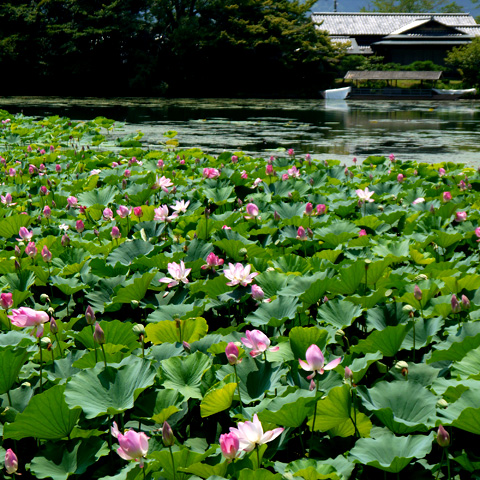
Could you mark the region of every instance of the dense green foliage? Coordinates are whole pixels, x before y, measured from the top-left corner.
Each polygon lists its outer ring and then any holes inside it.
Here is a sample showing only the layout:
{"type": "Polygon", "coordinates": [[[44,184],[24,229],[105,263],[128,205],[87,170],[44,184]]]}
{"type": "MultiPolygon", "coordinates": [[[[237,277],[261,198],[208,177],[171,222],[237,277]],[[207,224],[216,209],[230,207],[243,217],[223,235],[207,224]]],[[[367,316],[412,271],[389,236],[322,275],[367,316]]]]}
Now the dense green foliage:
{"type": "Polygon", "coordinates": [[[287,0],[183,0],[109,0],[102,2],[95,0],[46,0],[36,1],[17,0],[0,3],[0,66],[4,74],[2,94],[121,95],[165,94],[186,96],[197,95],[262,95],[312,93],[328,85],[338,53],[325,34],[315,30],[308,13],[313,1],[303,2],[287,0]]]}
{"type": "Polygon", "coordinates": [[[361,10],[366,11],[392,13],[463,13],[463,6],[459,5],[456,1],[442,0],[371,0],[367,8],[361,10]]]}
{"type": "MultiPolygon", "coordinates": [[[[320,162],[310,157],[297,158],[293,149],[266,160],[228,151],[215,158],[196,149],[178,150],[174,132],[165,133],[165,149],[153,151],[142,148],[141,135],[122,136],[121,126],[101,116],[85,123],[57,117],[35,119],[0,111],[0,168],[4,181],[0,203],[0,428],[0,465],[8,448],[16,452],[21,478],[132,480],[342,480],[479,478],[480,381],[480,172],[456,163],[433,165],[372,156],[347,168],[336,161],[320,162]],[[220,434],[238,435],[255,420],[248,445],[226,452],[220,434]],[[122,440],[120,433],[145,440],[141,449],[122,440]]],[[[4,466],[14,472],[12,457],[4,466]]]]}
{"type": "Polygon", "coordinates": [[[448,54],[445,61],[452,67],[458,69],[461,76],[467,85],[475,87],[480,87],[480,38],[474,38],[471,43],[465,46],[453,48],[448,54]]]}

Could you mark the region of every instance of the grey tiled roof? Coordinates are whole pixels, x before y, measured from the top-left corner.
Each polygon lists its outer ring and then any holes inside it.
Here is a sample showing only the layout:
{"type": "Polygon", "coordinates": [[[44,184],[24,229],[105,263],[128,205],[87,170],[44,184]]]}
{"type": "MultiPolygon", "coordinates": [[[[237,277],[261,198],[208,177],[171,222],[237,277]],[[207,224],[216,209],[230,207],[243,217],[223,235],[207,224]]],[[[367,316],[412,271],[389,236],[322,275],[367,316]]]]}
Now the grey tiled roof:
{"type": "Polygon", "coordinates": [[[480,28],[476,23],[474,18],[469,14],[417,14],[413,13],[409,14],[377,13],[339,13],[324,12],[320,13],[312,13],[312,21],[317,24],[319,29],[328,31],[330,35],[340,36],[355,35],[387,35],[406,26],[417,20],[427,20],[432,18],[441,23],[458,28],[463,31],[463,28],[480,28]]]}

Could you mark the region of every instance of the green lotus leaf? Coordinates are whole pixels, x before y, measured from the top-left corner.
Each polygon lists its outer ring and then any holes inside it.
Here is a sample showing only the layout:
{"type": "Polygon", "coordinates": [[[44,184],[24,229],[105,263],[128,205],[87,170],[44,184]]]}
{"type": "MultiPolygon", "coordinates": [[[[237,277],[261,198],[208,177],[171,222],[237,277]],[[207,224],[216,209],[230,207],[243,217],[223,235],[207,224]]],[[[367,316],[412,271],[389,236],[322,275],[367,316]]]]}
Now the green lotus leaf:
{"type": "Polygon", "coordinates": [[[113,303],[129,303],[133,300],[140,301],[144,298],[149,287],[152,281],[156,274],[155,272],[147,272],[140,277],[135,279],[132,284],[118,290],[117,294],[112,300],[113,303]]]}
{"type": "Polygon", "coordinates": [[[421,435],[412,435],[401,437],[388,435],[384,435],[374,439],[366,438],[362,438],[357,441],[354,447],[350,452],[350,456],[354,463],[359,463],[365,465],[369,465],[387,472],[397,473],[401,471],[414,459],[424,458],[431,451],[434,438],[434,432],[427,436],[421,435]]]}
{"type": "Polygon", "coordinates": [[[459,361],[454,363],[452,367],[452,374],[458,378],[469,378],[477,380],[480,380],[480,346],[475,349],[471,350],[459,361]]]}
{"type": "MultiPolygon", "coordinates": [[[[279,269],[284,273],[293,273],[295,272],[303,275],[309,272],[310,266],[308,260],[293,254],[288,254],[272,260],[275,267],[279,269]]],[[[267,273],[274,273],[272,272],[264,272],[267,273]]],[[[257,277],[256,282],[259,281],[257,277]]]]}
{"type": "MultiPolygon", "coordinates": [[[[109,321],[103,321],[99,322],[100,326],[104,330],[106,344],[120,345],[126,347],[130,350],[133,350],[139,347],[138,338],[133,331],[133,325],[130,323],[124,323],[118,320],[111,320],[109,321]]],[[[93,337],[91,326],[87,326],[74,337],[83,344],[86,348],[93,349],[96,347],[93,337]]]]}
{"type": "Polygon", "coordinates": [[[378,360],[381,360],[383,357],[379,351],[374,353],[368,353],[363,357],[352,359],[352,356],[348,356],[343,359],[343,365],[348,366],[353,373],[353,383],[358,384],[364,376],[370,365],[378,360]]]}
{"type": "Polygon", "coordinates": [[[109,254],[107,258],[107,265],[115,266],[119,263],[126,266],[130,265],[139,257],[146,256],[154,249],[154,245],[141,239],[134,239],[136,240],[124,242],[109,254]]]}
{"type": "Polygon", "coordinates": [[[252,313],[245,318],[245,322],[254,326],[257,327],[264,325],[274,326],[278,327],[284,324],[286,320],[295,318],[297,311],[298,303],[296,299],[294,300],[290,297],[280,296],[270,303],[263,303],[252,313]]]}
{"type": "Polygon", "coordinates": [[[55,440],[68,437],[76,424],[81,413],[81,409],[76,407],[70,408],[65,401],[64,394],[65,386],[61,385],[57,385],[49,389],[42,393],[33,396],[28,405],[23,412],[17,415],[14,422],[5,424],[3,435],[5,439],[10,438],[16,440],[20,440],[24,438],[31,437],[47,440],[55,440]]]}
{"type": "Polygon", "coordinates": [[[199,463],[195,463],[185,468],[181,467],[178,470],[182,472],[188,473],[202,478],[211,480],[216,478],[217,479],[223,479],[227,471],[228,463],[226,462],[218,463],[214,465],[210,465],[205,463],[199,463]]]}
{"type": "Polygon", "coordinates": [[[238,476],[238,480],[281,480],[282,476],[277,473],[275,474],[270,471],[263,468],[260,468],[255,470],[247,469],[241,469],[238,476]]]}
{"type": "Polygon", "coordinates": [[[211,298],[215,298],[232,290],[232,286],[227,286],[228,280],[224,275],[219,275],[211,279],[208,279],[203,282],[199,281],[194,283],[190,285],[190,293],[193,295],[199,292],[204,292],[211,298]]]}
{"type": "Polygon", "coordinates": [[[134,414],[142,418],[152,419],[157,424],[162,425],[171,416],[180,411],[184,402],[184,398],[178,391],[171,389],[157,389],[159,390],[149,392],[143,395],[137,402],[135,406],[134,414]]]}
{"type": "Polygon", "coordinates": [[[42,456],[37,456],[33,458],[30,469],[36,478],[51,478],[54,480],[65,480],[72,475],[80,475],[86,472],[87,468],[97,462],[100,457],[108,455],[109,451],[107,443],[101,439],[97,438],[90,438],[85,440],[79,439],[73,440],[61,448],[54,444],[49,444],[43,452],[42,456]]]}
{"type": "Polygon", "coordinates": [[[294,217],[302,217],[305,210],[305,204],[289,203],[285,203],[281,202],[276,204],[270,205],[271,212],[277,212],[281,220],[286,219],[290,219],[294,217]]]}
{"type": "Polygon", "coordinates": [[[408,313],[402,309],[402,304],[396,302],[394,303],[390,303],[370,309],[367,313],[367,324],[368,330],[383,330],[389,326],[396,326],[400,324],[406,324],[409,320],[408,313]]]}
{"type": "Polygon", "coordinates": [[[22,348],[10,346],[6,347],[0,348],[0,370],[2,373],[0,377],[0,394],[7,393],[12,387],[16,381],[19,373],[30,355],[26,348],[22,348]]]}
{"type": "Polygon", "coordinates": [[[368,316],[370,312],[374,309],[374,307],[383,302],[389,297],[391,290],[382,287],[375,290],[368,295],[363,296],[357,295],[351,295],[345,298],[347,300],[352,303],[356,305],[360,305],[367,310],[367,325],[368,323],[368,316]]]}
{"type": "Polygon", "coordinates": [[[7,218],[0,220],[0,236],[6,239],[19,236],[20,227],[26,227],[31,224],[32,218],[28,215],[16,214],[10,216],[7,218]]]}
{"type": "Polygon", "coordinates": [[[365,265],[363,261],[356,261],[356,262],[347,266],[342,266],[338,272],[340,278],[335,280],[330,287],[331,291],[335,293],[348,294],[346,295],[357,293],[358,288],[365,276],[365,265]]]}
{"type": "Polygon", "coordinates": [[[157,307],[155,311],[148,315],[147,322],[153,322],[151,323],[160,322],[166,320],[173,320],[178,318],[182,319],[188,316],[188,318],[193,317],[200,315],[203,309],[199,306],[193,303],[183,303],[181,304],[175,304],[161,305],[157,307]]]}
{"type": "Polygon", "coordinates": [[[462,325],[458,331],[455,326],[445,341],[437,344],[435,346],[431,356],[426,363],[430,363],[447,360],[454,361],[459,361],[472,350],[480,346],[480,322],[473,323],[466,323],[462,325]]]}
{"type": "Polygon", "coordinates": [[[412,328],[412,324],[410,323],[406,325],[389,326],[380,331],[372,331],[367,338],[361,341],[356,345],[350,348],[352,352],[365,353],[373,353],[380,351],[384,356],[393,357],[399,351],[408,331],[412,328]]]}
{"type": "Polygon", "coordinates": [[[300,389],[295,392],[282,397],[276,397],[269,403],[267,408],[262,410],[258,415],[261,422],[265,422],[286,427],[297,428],[301,426],[306,418],[313,413],[315,406],[315,396],[313,392],[306,393],[300,389]]]}
{"type": "MultiPolygon", "coordinates": [[[[347,461],[344,457],[341,455],[334,459],[330,459],[320,460],[303,458],[289,463],[285,468],[284,472],[286,473],[295,472],[294,476],[312,475],[315,480],[315,474],[312,469],[320,475],[335,475],[342,480],[348,480],[354,468],[354,464],[347,461]],[[332,467],[334,470],[328,470],[327,467],[332,467]],[[324,473],[329,471],[332,473],[324,473]]],[[[311,477],[303,477],[307,479],[311,477]]]]}
{"type": "Polygon", "coordinates": [[[464,391],[459,399],[449,405],[446,409],[439,411],[440,422],[439,423],[443,425],[451,425],[465,431],[480,435],[480,408],[478,400],[480,393],[480,388],[477,382],[468,389],[464,391]]]}
{"type": "Polygon", "coordinates": [[[450,294],[452,293],[457,294],[465,290],[470,291],[477,290],[480,286],[480,275],[472,274],[468,275],[465,275],[460,278],[456,277],[441,277],[445,284],[445,288],[441,290],[446,294],[450,294]]]}
{"type": "Polygon", "coordinates": [[[463,235],[458,232],[451,233],[439,230],[435,230],[435,243],[443,248],[447,248],[463,239],[463,235]]]}
{"type": "Polygon", "coordinates": [[[201,417],[207,417],[224,410],[230,408],[237,385],[238,384],[231,381],[234,380],[234,375],[229,375],[219,382],[213,385],[205,394],[200,404],[200,411],[201,417]]]}
{"type": "Polygon", "coordinates": [[[370,389],[363,386],[357,387],[357,391],[364,407],[371,412],[386,426],[396,434],[404,434],[416,432],[424,432],[434,427],[436,418],[436,409],[437,397],[424,387],[416,382],[395,381],[393,382],[380,382],[370,389]]]}
{"type": "Polygon", "coordinates": [[[81,407],[87,419],[105,415],[111,415],[123,412],[133,407],[135,400],[142,391],[153,384],[156,372],[147,361],[133,357],[127,357],[118,368],[110,367],[105,368],[100,363],[94,368],[82,371],[71,379],[66,386],[65,393],[65,399],[70,408],[81,407]]]}
{"type": "Polygon", "coordinates": [[[211,366],[212,360],[206,355],[200,352],[196,352],[186,357],[173,357],[161,362],[162,377],[164,381],[165,388],[170,388],[178,390],[184,396],[187,401],[190,398],[202,399],[201,385],[201,381],[204,374],[211,366]]]}
{"type": "Polygon", "coordinates": [[[209,188],[203,188],[203,195],[208,198],[210,202],[218,205],[223,205],[227,203],[231,203],[235,201],[234,187],[228,186],[229,187],[209,188]]]}
{"type": "Polygon", "coordinates": [[[56,287],[66,295],[72,295],[77,292],[88,289],[88,285],[81,282],[77,279],[72,277],[70,278],[64,278],[57,276],[51,276],[50,279],[51,284],[56,287]]]}
{"type": "Polygon", "coordinates": [[[255,283],[263,289],[266,298],[271,298],[284,288],[287,284],[288,276],[283,273],[281,273],[274,271],[266,271],[261,273],[255,277],[255,283]]]}
{"type": "Polygon", "coordinates": [[[185,341],[189,343],[195,342],[206,335],[208,331],[208,325],[204,318],[200,317],[177,321],[170,321],[166,320],[161,322],[148,324],[146,327],[146,332],[147,336],[146,341],[150,341],[154,344],[160,344],[165,342],[172,343],[181,343],[185,341]]]}
{"type": "Polygon", "coordinates": [[[429,318],[425,319],[421,318],[415,321],[415,329],[412,328],[407,334],[402,344],[402,348],[410,350],[413,349],[413,336],[415,330],[415,348],[417,349],[422,348],[430,344],[435,335],[437,335],[444,324],[444,319],[440,317],[436,317],[434,318],[429,318]]]}
{"type": "Polygon", "coordinates": [[[326,278],[326,272],[318,272],[313,275],[309,276],[293,277],[293,279],[289,279],[287,286],[278,291],[278,295],[283,296],[299,297],[307,292],[311,287],[315,291],[317,287],[314,286],[317,280],[322,280],[326,278]]]}
{"type": "Polygon", "coordinates": [[[362,315],[362,308],[346,300],[340,300],[334,299],[325,303],[318,309],[317,320],[320,324],[327,324],[335,327],[338,329],[342,329],[351,325],[355,319],[362,315]]]}
{"type": "Polygon", "coordinates": [[[402,241],[394,241],[386,239],[380,239],[377,246],[374,246],[372,249],[373,253],[381,257],[393,257],[391,260],[397,261],[404,258],[409,256],[409,247],[410,241],[406,239],[402,241]]]}
{"type": "Polygon", "coordinates": [[[118,193],[118,189],[113,186],[107,186],[100,189],[96,189],[84,192],[78,195],[78,202],[82,205],[88,207],[92,207],[97,205],[103,208],[114,202],[115,198],[118,193]]]}

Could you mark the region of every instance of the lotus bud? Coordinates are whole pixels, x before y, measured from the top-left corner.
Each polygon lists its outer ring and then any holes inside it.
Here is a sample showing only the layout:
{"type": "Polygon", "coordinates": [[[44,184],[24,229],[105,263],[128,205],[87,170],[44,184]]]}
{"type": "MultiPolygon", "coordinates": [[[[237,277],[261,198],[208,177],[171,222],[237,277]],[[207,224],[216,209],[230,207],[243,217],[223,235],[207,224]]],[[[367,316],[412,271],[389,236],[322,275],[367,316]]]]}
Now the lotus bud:
{"type": "Polygon", "coordinates": [[[165,421],[163,424],[162,431],[162,440],[164,444],[166,447],[170,447],[174,445],[175,439],[173,432],[169,424],[165,421]]]}
{"type": "Polygon", "coordinates": [[[455,313],[459,313],[461,310],[461,306],[455,294],[453,294],[451,298],[451,302],[452,312],[455,313]]]}
{"type": "Polygon", "coordinates": [[[274,219],[275,221],[279,221],[281,217],[280,216],[276,210],[274,213],[274,219]]]}
{"type": "Polygon", "coordinates": [[[137,300],[133,300],[132,299],[131,304],[132,309],[134,309],[138,308],[139,304],[139,301],[137,300]]]}
{"type": "Polygon", "coordinates": [[[21,266],[19,262],[17,261],[19,260],[15,260],[14,265],[16,270],[20,270],[21,268],[21,266]]]}
{"type": "Polygon", "coordinates": [[[88,305],[85,312],[85,316],[86,318],[87,324],[92,325],[94,325],[96,321],[96,318],[93,310],[91,306],[89,305],[88,305]]]}
{"type": "Polygon", "coordinates": [[[67,234],[64,234],[61,239],[61,245],[64,247],[69,245],[70,243],[70,239],[67,234]]]}
{"type": "Polygon", "coordinates": [[[58,333],[59,329],[57,324],[54,318],[52,317],[51,316],[50,325],[50,332],[55,335],[58,333]]]}
{"type": "Polygon", "coordinates": [[[341,329],[340,329],[336,331],[335,336],[335,341],[337,342],[341,342],[345,336],[345,332],[341,329]]]}
{"type": "Polygon", "coordinates": [[[9,475],[14,474],[15,474],[18,468],[18,461],[17,457],[14,452],[10,449],[9,448],[6,452],[5,457],[5,468],[7,472],[9,475]]]}
{"type": "Polygon", "coordinates": [[[0,305],[2,308],[7,309],[13,306],[13,297],[12,293],[1,293],[0,296],[0,305]]]}
{"type": "Polygon", "coordinates": [[[442,425],[440,425],[437,432],[437,442],[441,447],[445,448],[449,446],[450,444],[450,436],[449,434],[442,425]]]}
{"type": "Polygon", "coordinates": [[[94,332],[93,337],[96,342],[101,345],[104,344],[105,344],[105,335],[103,330],[98,323],[96,323],[94,332]]]}
{"type": "Polygon", "coordinates": [[[247,257],[248,253],[247,249],[245,248],[241,248],[238,252],[239,255],[245,257],[247,257]]]}
{"type": "Polygon", "coordinates": [[[46,337],[42,337],[44,338],[41,338],[40,343],[42,348],[49,348],[49,347],[52,343],[50,339],[51,338],[46,337]]]}
{"type": "Polygon", "coordinates": [[[414,295],[415,299],[419,301],[422,300],[422,290],[417,286],[419,285],[415,285],[414,288],[414,295]]]}
{"type": "Polygon", "coordinates": [[[305,207],[305,214],[308,216],[310,216],[314,214],[313,204],[310,202],[308,202],[305,207]]]}
{"type": "Polygon", "coordinates": [[[228,361],[230,365],[235,365],[239,364],[241,361],[240,359],[240,362],[238,358],[239,354],[239,350],[237,346],[233,342],[229,342],[226,347],[225,352],[228,361]]]}
{"type": "Polygon", "coordinates": [[[316,384],[314,380],[312,378],[309,385],[309,390],[312,391],[314,391],[316,388],[316,384]]]}
{"type": "Polygon", "coordinates": [[[445,399],[442,398],[438,400],[436,406],[440,408],[447,408],[449,404],[445,399]]]}
{"type": "Polygon", "coordinates": [[[353,381],[353,374],[352,370],[348,367],[345,367],[345,380],[349,383],[351,384],[353,381]]]}
{"type": "Polygon", "coordinates": [[[402,308],[402,310],[406,313],[413,313],[414,311],[415,310],[413,306],[409,305],[404,305],[402,308]]]}
{"type": "Polygon", "coordinates": [[[188,342],[184,341],[183,340],[182,344],[184,348],[187,352],[190,352],[191,348],[191,346],[188,342]]]}
{"type": "Polygon", "coordinates": [[[40,295],[40,299],[42,302],[43,303],[50,303],[50,299],[48,295],[44,293],[40,295]]]}
{"type": "Polygon", "coordinates": [[[470,308],[470,302],[468,298],[464,295],[462,295],[461,299],[463,308],[467,310],[470,308]]]}
{"type": "Polygon", "coordinates": [[[133,332],[138,336],[146,334],[145,333],[145,329],[144,325],[140,324],[136,324],[133,328],[133,332]]]}
{"type": "Polygon", "coordinates": [[[15,256],[18,258],[20,258],[22,254],[19,246],[17,245],[15,245],[15,256]]]}

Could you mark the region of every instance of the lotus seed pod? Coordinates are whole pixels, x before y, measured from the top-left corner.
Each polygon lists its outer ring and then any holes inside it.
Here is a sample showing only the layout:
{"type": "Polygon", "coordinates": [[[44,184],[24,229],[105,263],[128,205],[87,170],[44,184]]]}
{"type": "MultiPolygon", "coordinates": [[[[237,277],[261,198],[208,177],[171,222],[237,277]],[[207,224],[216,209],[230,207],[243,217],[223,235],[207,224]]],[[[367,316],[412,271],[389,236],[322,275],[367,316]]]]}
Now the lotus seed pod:
{"type": "Polygon", "coordinates": [[[414,308],[413,306],[409,305],[404,305],[402,308],[402,309],[405,313],[409,313],[411,312],[413,313],[415,309],[414,308]]]}
{"type": "Polygon", "coordinates": [[[440,408],[446,408],[450,405],[449,404],[445,399],[441,398],[442,399],[438,400],[436,406],[440,408]]]}
{"type": "Polygon", "coordinates": [[[48,348],[52,343],[50,339],[51,338],[46,337],[42,337],[40,341],[41,347],[44,348],[48,348]]]}
{"type": "Polygon", "coordinates": [[[245,248],[241,248],[238,253],[241,256],[246,257],[248,253],[247,249],[245,248]]]}
{"type": "Polygon", "coordinates": [[[395,369],[402,371],[404,369],[408,369],[408,363],[404,361],[398,361],[395,365],[395,369]]]}
{"type": "Polygon", "coordinates": [[[417,282],[423,280],[427,280],[428,278],[428,276],[424,274],[420,274],[416,276],[414,280],[417,282]]]}
{"type": "Polygon", "coordinates": [[[43,303],[50,303],[50,299],[48,295],[46,294],[41,294],[40,299],[42,302],[43,303]]]}

